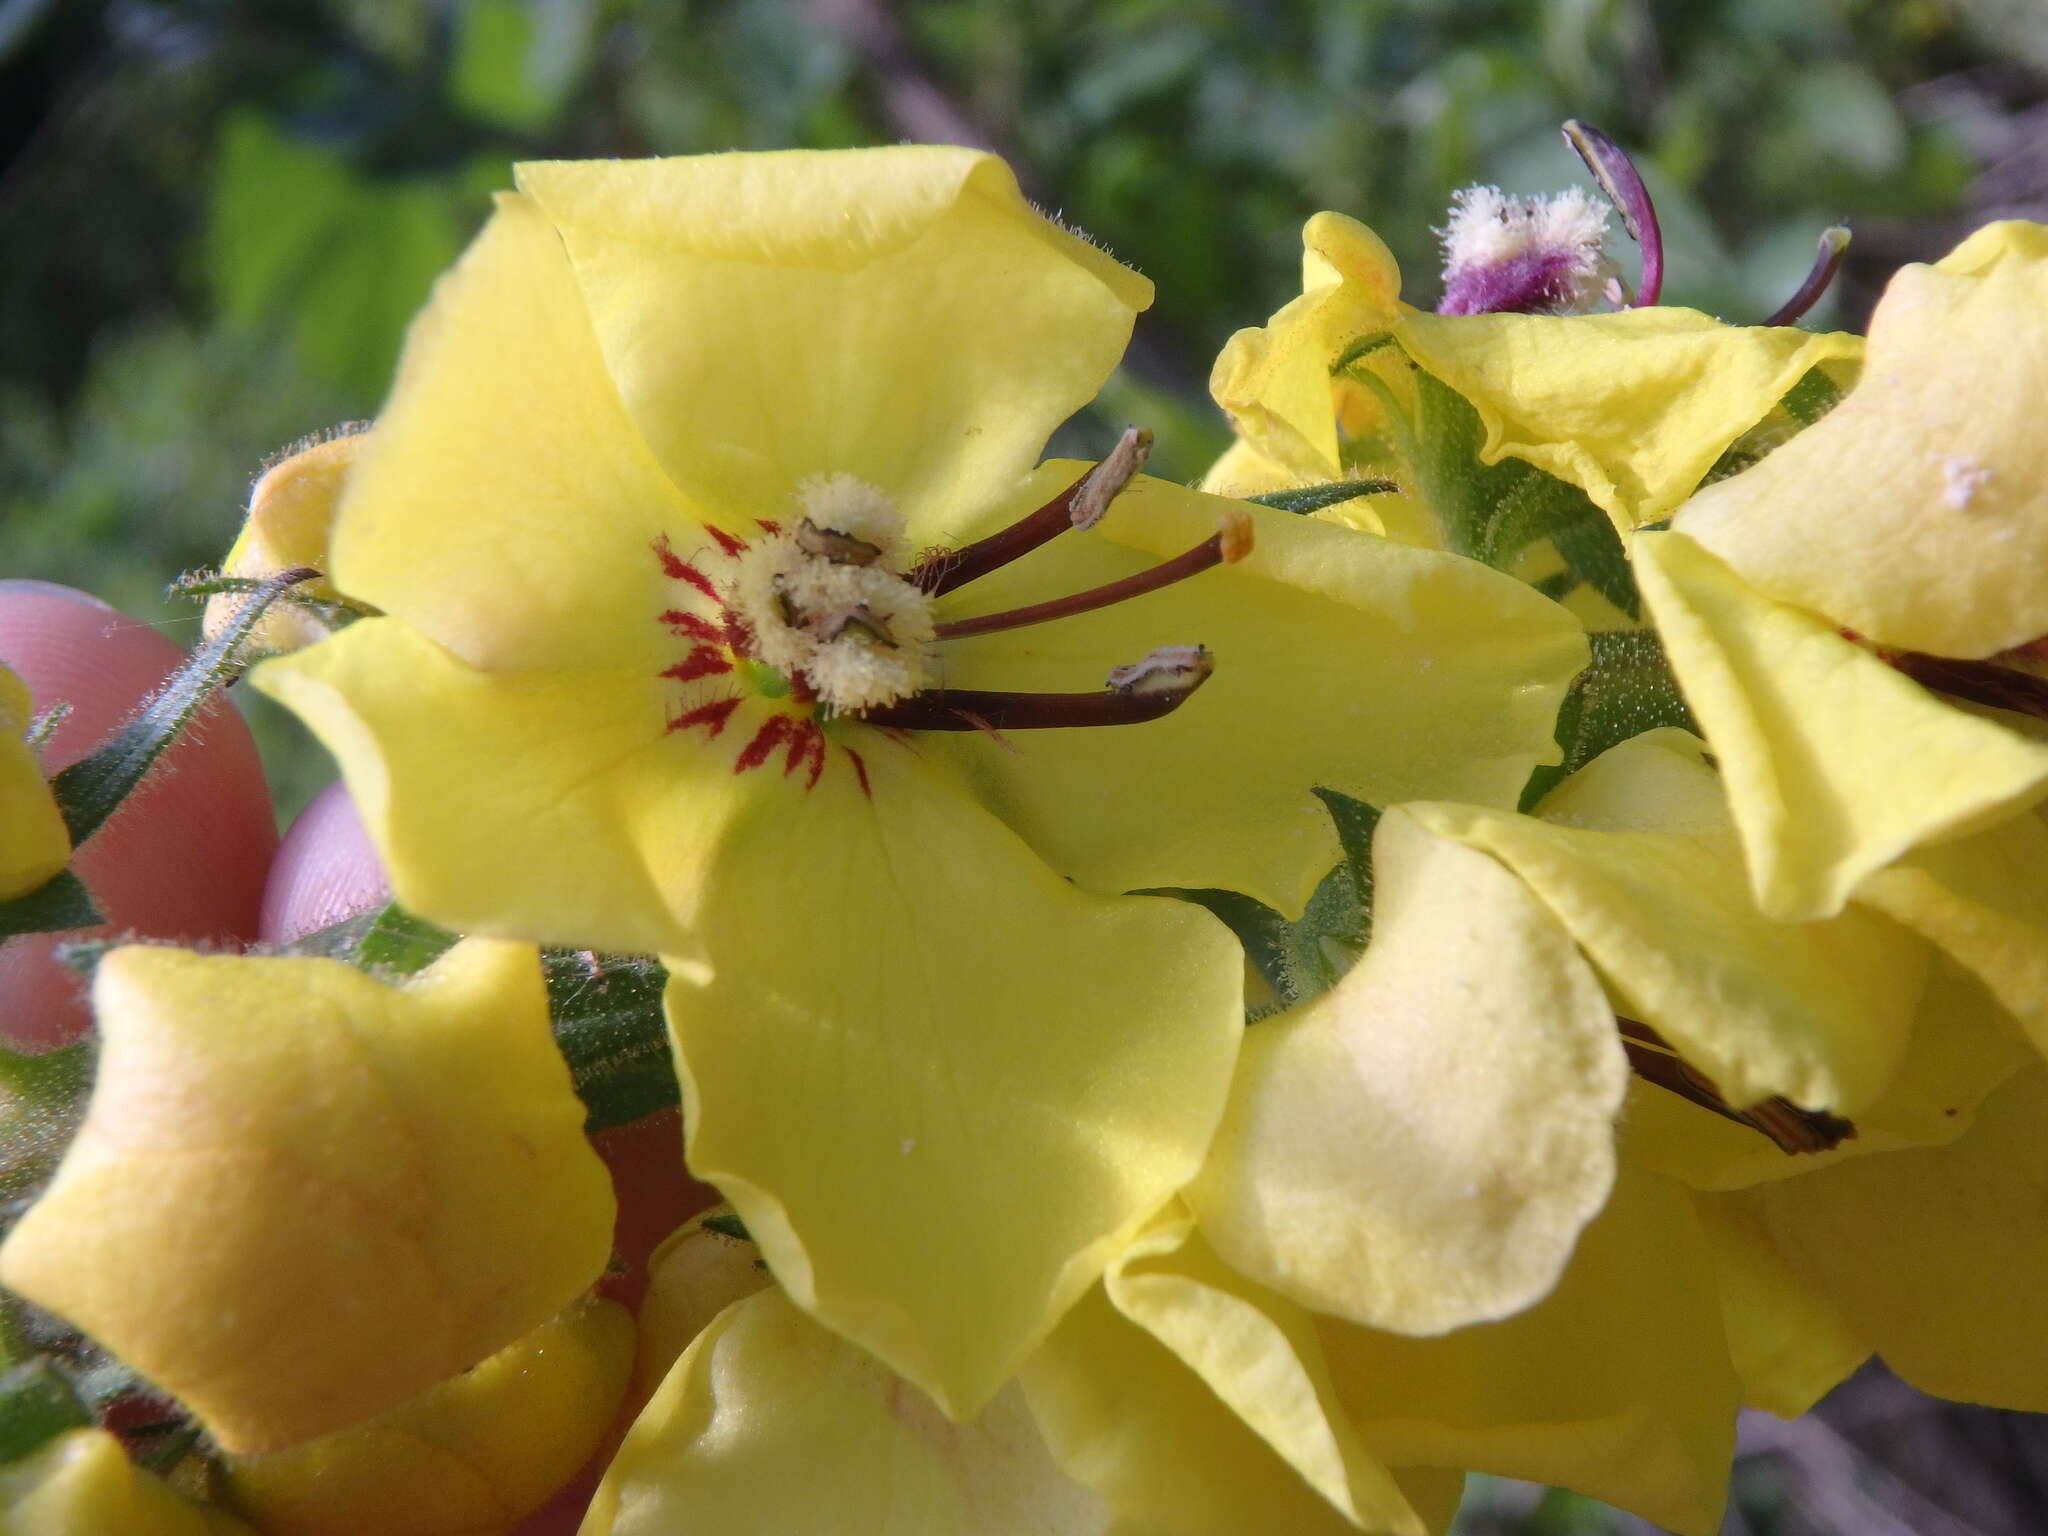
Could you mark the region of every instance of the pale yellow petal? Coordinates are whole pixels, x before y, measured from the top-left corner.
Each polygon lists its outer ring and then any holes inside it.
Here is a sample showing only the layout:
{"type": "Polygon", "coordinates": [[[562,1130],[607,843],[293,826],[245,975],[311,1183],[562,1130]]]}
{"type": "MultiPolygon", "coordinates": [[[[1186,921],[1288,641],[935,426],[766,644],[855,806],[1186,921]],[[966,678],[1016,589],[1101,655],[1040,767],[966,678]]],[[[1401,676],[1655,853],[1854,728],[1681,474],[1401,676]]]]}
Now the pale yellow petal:
{"type": "Polygon", "coordinates": [[[1568,1487],[1640,1514],[1682,1536],[1711,1536],[1719,1525],[1733,1443],[1739,1386],[1726,1355],[1709,1246],[1685,1194],[1669,1182],[1624,1167],[1608,1207],[1584,1233],[1571,1264],[1548,1299],[1512,1318],[1424,1340],[1324,1319],[1320,1323],[1334,1379],[1368,1449],[1390,1464],[1466,1468],[1568,1487]]]}
{"type": "Polygon", "coordinates": [[[32,1454],[0,1467],[0,1536],[256,1536],[251,1528],[225,1511],[187,1499],[159,1479],[135,1466],[117,1438],[103,1429],[77,1429],[58,1436],[32,1454]]]}
{"type": "Polygon", "coordinates": [[[1108,1536],[1110,1528],[1099,1500],[1064,1477],[1050,1458],[1017,1387],[1007,1387],[970,1423],[952,1423],[919,1391],[851,1344],[815,1324],[775,1289],[728,1306],[698,1335],[626,1436],[580,1529],[582,1536],[666,1536],[685,1529],[733,1536],[1108,1536]]]}
{"type": "Polygon", "coordinates": [[[1030,468],[1054,427],[1090,400],[1121,356],[1135,313],[1150,302],[1151,284],[1032,209],[999,159],[964,148],[916,146],[872,150],[711,155],[686,159],[526,164],[518,182],[559,228],[612,379],[653,452],[690,500],[733,517],[784,517],[795,484],[811,474],[851,473],[897,499],[915,544],[970,535],[975,516],[1030,468]]]}
{"type": "Polygon", "coordinates": [[[1727,447],[1765,416],[1811,367],[1860,355],[1860,337],[1787,328],[1734,327],[1682,307],[1644,307],[1603,314],[1564,316],[1505,314],[1450,316],[1415,313],[1403,317],[1396,335],[1413,359],[1475,406],[1487,431],[1480,455],[1486,464],[1517,457],[1582,488],[1624,534],[1668,515],[1686,498],[1727,447]]]}
{"type": "Polygon", "coordinates": [[[1176,1207],[1134,1242],[1105,1273],[1105,1291],[1115,1308],[1166,1346],[1333,1507],[1364,1529],[1400,1536],[1420,1536],[1429,1528],[1391,1473],[1364,1450],[1338,1402],[1320,1341],[1307,1311],[1262,1288],[1220,1262],[1198,1233],[1185,1207],[1176,1207]]]}
{"type": "Polygon", "coordinates": [[[2048,1118],[2048,1071],[2036,1066],[1987,1100],[1968,1134],[1948,1146],[1852,1160],[1805,1177],[1763,1186],[1753,1193],[1777,1245],[1809,1283],[1819,1288],[1897,1374],[1935,1395],[2032,1412],[2048,1411],[2048,1312],[2040,1303],[2048,1275],[2048,1141],[2040,1133],[2048,1118]]]}
{"type": "Polygon", "coordinates": [[[682,1080],[689,1166],[730,1198],[791,1298],[964,1417],[976,1413],[1149,1215],[1194,1173],[1220,1115],[1242,1034],[1242,953],[1225,928],[1196,906],[1156,897],[1098,897],[1059,877],[954,786],[919,747],[876,736],[866,752],[865,781],[835,775],[727,828],[699,931],[710,966],[674,968],[666,1002],[682,1080]]]}
{"type": "MultiPolygon", "coordinates": [[[[638,1333],[633,1389],[635,1407],[649,1399],[688,1345],[725,1307],[773,1284],[756,1244],[706,1225],[702,1215],[671,1234],[648,1256],[648,1288],[637,1315],[638,1333]]],[[[718,1209],[730,1217],[729,1206],[718,1209]]]]}
{"type": "Polygon", "coordinates": [[[1251,1027],[1223,1127],[1189,1198],[1215,1251],[1245,1274],[1316,1310],[1407,1333],[1428,1334],[1510,1314],[1540,1299],[1555,1282],[1583,1225],[1601,1209],[1613,1177],[1612,1124],[1627,1085],[1626,1065],[1606,998],[1569,938],[1522,884],[1492,860],[1435,836],[1399,808],[1384,815],[1375,838],[1374,937],[1364,957],[1334,989],[1297,1010],[1251,1027]]]}
{"type": "MultiPolygon", "coordinates": [[[[1578,621],[1521,583],[1468,559],[1401,545],[1290,513],[1251,508],[1254,548],[1244,560],[1091,614],[945,645],[945,679],[951,687],[1068,691],[1100,688],[1108,663],[1136,660],[1158,645],[1202,643],[1214,653],[1215,674],[1169,717],[1125,728],[1016,732],[1004,742],[965,732],[930,746],[961,765],[985,801],[1059,870],[1098,890],[1221,886],[1297,914],[1338,853],[1327,814],[1310,790],[1320,784],[1380,806],[1422,797],[1511,806],[1535,764],[1555,760],[1554,713],[1586,653],[1578,621]]],[[[1228,504],[1160,481],[1138,479],[1091,534],[1072,534],[947,598],[944,617],[1004,610],[1123,577],[1208,539],[1228,504]]],[[[1035,484],[1052,487],[1081,466],[1048,464],[1035,484]]]]}
{"type": "Polygon", "coordinates": [[[1982,657],[2048,634],[2048,436],[2040,428],[2039,403],[2048,388],[2048,227],[2014,221],[1981,229],[1950,258],[1934,266],[1908,265],[1894,275],[1871,319],[1867,362],[1859,384],[1825,419],[1744,473],[1707,489],[1683,509],[1675,524],[1769,596],[1825,614],[1882,645],[1959,657],[1982,657]]]}
{"type": "Polygon", "coordinates": [[[64,867],[70,855],[70,837],[35,754],[23,738],[34,714],[30,693],[14,673],[0,664],[0,902],[37,889],[64,867]]]}
{"type": "Polygon", "coordinates": [[[100,961],[93,989],[101,1046],[90,1111],[50,1185],[0,1247],[0,1279],[71,1321],[193,1409],[227,1450],[272,1450],[362,1421],[469,1367],[548,1318],[595,1279],[609,1256],[614,1201],[606,1172],[583,1135],[584,1112],[551,1037],[540,968],[532,947],[472,939],[396,988],[332,960],[206,956],[163,947],[122,947],[100,961]]]}
{"type": "Polygon", "coordinates": [[[1534,817],[1444,804],[1410,808],[1422,825],[1499,859],[1527,883],[1598,968],[1619,1012],[1654,1028],[1739,1107],[1779,1094],[1802,1106],[1857,1113],[1891,1081],[1903,1053],[1929,958],[1929,948],[1890,920],[1855,906],[1829,921],[1774,923],[1752,905],[1742,855],[1699,741],[1683,732],[1668,729],[1632,739],[1605,753],[1552,792],[1534,817]],[[1662,797],[1667,815],[1641,814],[1662,797]]]}
{"type": "Polygon", "coordinates": [[[1964,835],[2016,814],[2048,793],[2048,748],[1945,703],[1848,639],[1824,618],[1765,598],[1682,533],[1641,534],[1633,550],[1637,577],[1682,688],[1719,761],[1759,908],[1783,922],[1833,916],[1864,877],[1917,846],[1964,835]]]}

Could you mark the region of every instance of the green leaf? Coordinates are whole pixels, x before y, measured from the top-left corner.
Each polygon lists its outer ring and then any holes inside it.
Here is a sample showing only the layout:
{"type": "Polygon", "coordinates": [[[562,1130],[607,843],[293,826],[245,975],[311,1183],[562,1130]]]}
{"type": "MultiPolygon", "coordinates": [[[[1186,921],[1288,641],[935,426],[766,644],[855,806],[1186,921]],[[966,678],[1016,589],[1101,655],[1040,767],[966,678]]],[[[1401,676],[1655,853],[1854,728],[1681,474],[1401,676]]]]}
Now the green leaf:
{"type": "Polygon", "coordinates": [[[83,883],[68,870],[62,870],[41,886],[21,896],[0,904],[0,939],[28,933],[58,932],[97,924],[104,920],[83,883]]]}
{"type": "Polygon", "coordinates": [[[92,1083],[96,1051],[90,1036],[53,1050],[37,1053],[24,1053],[0,1046],[0,1100],[51,1110],[68,1110],[86,1097],[92,1083]]]}
{"type": "Polygon", "coordinates": [[[1824,369],[1815,367],[1809,369],[1779,402],[1780,407],[1803,425],[1812,425],[1834,408],[1842,399],[1842,391],[1824,369]]]}
{"type": "Polygon", "coordinates": [[[0,1465],[26,1457],[66,1430],[92,1426],[93,1417],[63,1371],[49,1359],[36,1359],[19,1364],[0,1375],[0,1465]]]}
{"type": "Polygon", "coordinates": [[[1591,651],[1590,663],[1572,682],[1560,709],[1554,735],[1564,754],[1562,763],[1536,768],[1521,795],[1520,808],[1527,813],[1556,784],[1610,748],[1646,731],[1674,725],[1697,733],[1698,727],[1683,699],[1655,630],[1592,631],[1587,637],[1591,651]]]}
{"type": "Polygon", "coordinates": [[[752,1241],[750,1232],[738,1214],[729,1212],[719,1212],[704,1216],[702,1226],[707,1229],[740,1241],[752,1241]]]}
{"type": "Polygon", "coordinates": [[[1252,503],[1292,513],[1305,514],[1367,495],[1391,493],[1400,489],[1394,482],[1381,479],[1369,479],[1336,482],[1241,498],[1252,503]]]}
{"type": "Polygon", "coordinates": [[[1319,786],[1311,791],[1322,801],[1332,818],[1345,855],[1345,861],[1353,882],[1355,898],[1364,911],[1366,924],[1369,931],[1373,886],[1371,845],[1381,814],[1378,808],[1337,791],[1319,786]]]}
{"type": "Polygon", "coordinates": [[[555,1038],[588,1111],[586,1127],[590,1132],[626,1123],[678,1103],[680,1098],[661,1001],[668,973],[654,957],[549,950],[543,957],[555,1038]]]}
{"type": "Polygon", "coordinates": [[[413,915],[393,901],[378,911],[359,939],[354,956],[355,963],[407,976],[425,968],[458,942],[458,936],[413,915]]]}
{"type": "Polygon", "coordinates": [[[554,0],[538,5],[531,0],[470,0],[457,11],[456,38],[448,87],[455,103],[477,116],[511,129],[530,132],[545,126],[576,77],[588,49],[592,7],[589,0],[554,0]]]}
{"type": "Polygon", "coordinates": [[[297,568],[266,579],[246,598],[230,623],[192,652],[174,674],[144,701],[106,743],[60,772],[50,786],[76,848],[84,844],[137,785],[215,691],[233,681],[247,666],[241,647],[273,602],[288,588],[317,573],[297,568]]]}
{"type": "Polygon", "coordinates": [[[1284,1000],[1290,1000],[1289,921],[1278,912],[1248,895],[1220,888],[1152,888],[1131,894],[1167,896],[1203,906],[1231,928],[1250,961],[1274,992],[1284,1000]]]}
{"type": "Polygon", "coordinates": [[[1348,858],[1334,866],[1317,886],[1300,918],[1287,925],[1283,957],[1286,984],[1278,990],[1290,1006],[1322,994],[1344,976],[1362,953],[1369,935],[1370,915],[1358,899],[1356,882],[1348,858]]]}
{"type": "Polygon", "coordinates": [[[1614,606],[1632,618],[1640,616],[1640,599],[1625,549],[1614,526],[1603,513],[1573,487],[1566,486],[1584,505],[1584,513],[1550,530],[1550,539],[1572,574],[1593,587],[1614,606]]]}

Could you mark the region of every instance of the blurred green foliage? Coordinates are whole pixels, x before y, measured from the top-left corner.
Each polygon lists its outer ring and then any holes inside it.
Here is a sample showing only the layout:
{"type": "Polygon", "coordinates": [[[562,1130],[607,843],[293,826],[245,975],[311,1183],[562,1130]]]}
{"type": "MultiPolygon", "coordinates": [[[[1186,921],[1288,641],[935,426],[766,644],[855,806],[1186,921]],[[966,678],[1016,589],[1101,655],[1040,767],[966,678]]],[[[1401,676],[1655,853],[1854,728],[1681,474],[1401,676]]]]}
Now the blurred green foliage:
{"type": "Polygon", "coordinates": [[[1481,180],[1529,193],[1583,179],[1555,129],[1569,115],[1595,121],[1638,154],[1668,231],[1668,298],[1743,319],[1764,315],[1799,281],[1819,228],[1842,219],[1884,232],[1815,323],[1856,323],[1891,264],[1944,249],[1971,206],[1989,113],[2021,114],[2048,92],[2017,60],[2048,60],[2048,10],[2013,0],[1049,0],[1022,7],[981,0],[20,0],[0,0],[0,573],[68,580],[168,624],[190,624],[154,595],[177,570],[219,558],[263,457],[303,434],[374,411],[409,317],[521,159],[934,139],[982,143],[1010,156],[1030,194],[1155,278],[1160,294],[1117,381],[1056,446],[1085,453],[1128,418],[1159,429],[1158,472],[1192,478],[1224,440],[1202,392],[1209,360],[1234,328],[1259,321],[1298,289],[1299,224],[1321,207],[1356,213],[1388,239],[1418,304],[1435,298],[1434,235],[1452,189],[1481,180]],[[1960,132],[1943,82],[1964,82],[1975,115],[1960,132]]]}

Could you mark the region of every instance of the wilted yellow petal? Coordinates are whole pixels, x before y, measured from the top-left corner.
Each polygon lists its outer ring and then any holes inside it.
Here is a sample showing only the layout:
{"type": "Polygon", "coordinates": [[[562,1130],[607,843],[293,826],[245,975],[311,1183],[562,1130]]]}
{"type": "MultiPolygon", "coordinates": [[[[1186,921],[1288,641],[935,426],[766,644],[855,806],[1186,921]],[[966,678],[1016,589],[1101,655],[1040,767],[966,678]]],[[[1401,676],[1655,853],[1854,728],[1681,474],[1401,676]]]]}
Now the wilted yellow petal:
{"type": "MultiPolygon", "coordinates": [[[[1587,653],[1578,621],[1525,585],[1468,559],[1388,542],[1290,513],[1249,508],[1257,538],[1247,558],[1140,599],[1035,628],[1027,645],[1006,633],[946,645],[950,686],[1052,691],[1100,685],[1104,656],[1135,660],[1162,643],[1203,643],[1215,656],[1215,674],[1169,717],[1128,728],[1020,733],[1000,742],[969,731],[930,744],[961,765],[987,801],[1059,870],[1099,890],[1223,886],[1295,915],[1339,853],[1326,813],[1309,788],[1322,784],[1379,806],[1422,797],[1511,805],[1535,764],[1555,760],[1555,710],[1587,653]]],[[[1223,503],[1164,482],[1141,478],[1117,500],[1093,536],[1070,536],[962,590],[956,612],[992,612],[1126,576],[1211,536],[1223,503]]],[[[1018,499],[1030,505],[1083,466],[1051,464],[1018,499]]]]}
{"type": "Polygon", "coordinates": [[[718,851],[717,890],[699,925],[715,967],[675,966],[666,1000],[683,1086],[689,1167],[731,1199],[790,1297],[964,1417],[976,1413],[1142,1222],[1194,1173],[1220,1114],[1242,1033],[1242,953],[1227,931],[1199,907],[1160,898],[1095,896],[1050,872],[1012,834],[907,749],[873,751],[864,785],[835,774],[730,829],[718,851]]]}
{"type": "Polygon", "coordinates": [[[628,1433],[580,1529],[582,1536],[666,1536],[685,1530],[740,1536],[1108,1536],[1101,1504],[1054,1466],[1016,1387],[1007,1387],[970,1423],[952,1423],[914,1387],[798,1310],[779,1290],[768,1290],[729,1306],[696,1338],[628,1433]]]}
{"type": "Polygon", "coordinates": [[[1871,319],[1867,362],[1860,382],[1824,420],[1740,475],[1705,490],[1680,513],[1675,525],[1773,598],[1821,612],[1884,645],[1957,657],[1982,657],[2048,634],[2048,435],[2041,431],[2039,406],[2048,386],[2048,227],[2015,221],[1982,228],[1943,263],[1905,266],[1894,275],[1871,319]]]}
{"type": "Polygon", "coordinates": [[[539,1505],[590,1457],[612,1422],[632,1369],[633,1317],[615,1302],[586,1299],[467,1371],[368,1423],[278,1452],[227,1462],[224,1477],[228,1498],[269,1536],[496,1536],[539,1505]]]}
{"type": "Polygon", "coordinates": [[[1309,481],[1326,481],[1342,477],[1331,369],[1352,342],[1390,328],[1401,313],[1399,270],[1385,244],[1365,226],[1343,214],[1324,212],[1311,217],[1304,229],[1303,294],[1276,313],[1266,326],[1240,330],[1227,341],[1212,371],[1209,389],[1241,437],[1266,459],[1309,481]]]}
{"type": "Polygon", "coordinates": [[[609,1255],[613,1202],[608,1176],[582,1133],[583,1110],[549,1032],[545,991],[532,947],[471,940],[397,988],[331,960],[200,955],[168,948],[127,946],[100,961],[93,993],[102,1046],[89,1112],[50,1185],[0,1248],[0,1280],[80,1327],[193,1409],[224,1448],[239,1453],[276,1449],[362,1421],[473,1365],[554,1314],[600,1272],[609,1255]]]}
{"type": "Polygon", "coordinates": [[[1114,1307],[1168,1348],[1333,1507],[1366,1530],[1420,1536],[1427,1526],[1390,1472],[1364,1451],[1336,1399],[1321,1345],[1306,1311],[1247,1280],[1220,1262],[1196,1232],[1192,1216],[1176,1204],[1112,1263],[1105,1276],[1105,1290],[1114,1307]]]}
{"type": "Polygon", "coordinates": [[[1980,977],[2000,1003],[2017,1018],[2044,1052],[2048,1052],[2048,827],[2038,812],[2016,817],[1974,837],[1916,851],[1864,880],[1855,899],[1886,913],[1929,938],[1980,977]]]}
{"type": "Polygon", "coordinates": [[[1683,731],[1662,729],[1616,746],[1560,785],[1530,817],[1452,804],[1411,807],[1421,825],[1502,860],[1546,904],[1605,978],[1617,1011],[1654,1028],[1739,1107],[1779,1094],[1802,1106],[1855,1114],[1890,1082],[1903,1052],[1929,957],[1928,947],[1877,913],[1853,907],[1831,920],[1794,924],[1772,922],[1752,904],[1742,856],[1700,741],[1683,731]]]}
{"type": "Polygon", "coordinates": [[[964,148],[924,146],[875,150],[717,155],[667,160],[523,164],[518,183],[558,227],[618,397],[675,484],[696,504],[727,515],[781,517],[795,482],[811,474],[854,474],[888,493],[908,519],[913,545],[972,537],[971,517],[1030,468],[1054,427],[1089,401],[1119,360],[1135,313],[1151,302],[1151,283],[1032,210],[999,159],[964,148]]]}
{"type": "Polygon", "coordinates": [[[185,1498],[159,1479],[137,1468],[114,1436],[102,1429],[79,1429],[62,1434],[31,1455],[0,1467],[0,1536],[255,1536],[250,1527],[226,1512],[185,1498]]]}
{"type": "Polygon", "coordinates": [[[1729,326],[1693,310],[1645,306],[1603,314],[1564,316],[1509,314],[1452,316],[1412,313],[1402,318],[1397,337],[1415,361],[1473,404],[1487,430],[1480,457],[1489,464],[1514,456],[1581,487],[1626,536],[1641,524],[1665,517],[1687,497],[1725,449],[1759,420],[1814,366],[1860,356],[1861,337],[1784,328],[1729,326]]]}
{"type": "Polygon", "coordinates": [[[1639,535],[1633,550],[1637,578],[1684,693],[1717,756],[1759,908],[1782,922],[1834,916],[1864,877],[1921,844],[1960,836],[2008,818],[2048,793],[2048,748],[1939,700],[1814,614],[1766,599],[1683,534],[1639,535]]]}
{"type": "Polygon", "coordinates": [[[1710,1536],[1720,1525],[1739,1389],[1725,1353],[1710,1248],[1686,1197],[1675,1184],[1623,1166],[1607,1209],[1585,1230],[1570,1265],[1549,1297],[1515,1317],[1426,1340],[1366,1329],[1325,1318],[1319,1322],[1335,1382],[1368,1449],[1389,1465],[1459,1467],[1568,1487],[1635,1512],[1683,1536],[1710,1536]]]}
{"type": "Polygon", "coordinates": [[[1612,1123],[1627,1085],[1626,1063],[1604,993],[1565,932],[1519,881],[1492,860],[1438,837],[1398,808],[1382,817],[1375,839],[1374,934],[1365,956],[1332,990],[1298,1009],[1250,1028],[1226,1119],[1190,1196],[1210,1245],[1236,1269],[1315,1310],[1409,1333],[1429,1334],[1518,1311],[1546,1294],[1569,1257],[1580,1228],[1602,1208],[1613,1176],[1612,1123]]]}
{"type": "Polygon", "coordinates": [[[37,889],[63,868],[70,855],[70,837],[35,755],[24,739],[34,710],[28,689],[12,671],[0,664],[0,902],[37,889]]]}
{"type": "Polygon", "coordinates": [[[1753,1195],[1741,1193],[1695,1196],[1693,1205],[1713,1249],[1716,1281],[1731,1360],[1742,1385],[1743,1403],[1788,1418],[1798,1417],[1856,1369],[1871,1352],[1870,1346],[1828,1300],[1788,1264],[1770,1234],[1753,1195]]]}
{"type": "Polygon", "coordinates": [[[1987,1100],[1967,1135],[1947,1146],[1858,1159],[1749,1192],[1779,1248],[1803,1277],[1832,1301],[1855,1330],[1906,1380],[1932,1394],[2031,1412],[2048,1411],[2048,1311],[2040,1302],[2048,1265],[2048,1137],[2048,1071],[2035,1066],[1987,1100]]]}
{"type": "MultiPolygon", "coordinates": [[[[329,541],[334,515],[353,467],[367,440],[367,426],[356,424],[298,445],[264,471],[251,489],[247,518],[220,568],[225,576],[262,579],[292,568],[329,569],[329,541]]],[[[324,638],[330,627],[315,613],[283,601],[273,606],[251,633],[250,642],[261,649],[288,651],[324,638]]],[[[202,629],[209,638],[232,623],[245,598],[241,593],[219,593],[208,599],[202,629]]],[[[299,584],[293,592],[305,596],[331,599],[338,595],[331,581],[324,579],[299,584]]]]}

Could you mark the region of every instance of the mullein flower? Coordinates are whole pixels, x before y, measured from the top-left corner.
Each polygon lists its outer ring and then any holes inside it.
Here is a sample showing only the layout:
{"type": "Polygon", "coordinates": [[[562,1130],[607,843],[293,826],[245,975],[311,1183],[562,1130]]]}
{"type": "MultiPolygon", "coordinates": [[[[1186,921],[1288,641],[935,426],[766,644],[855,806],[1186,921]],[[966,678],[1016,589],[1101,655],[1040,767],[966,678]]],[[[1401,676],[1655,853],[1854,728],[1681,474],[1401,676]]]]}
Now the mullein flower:
{"type": "Polygon", "coordinates": [[[67,1319],[191,1409],[223,1449],[240,1454],[274,1450],[361,1422],[470,1367],[546,1320],[595,1280],[609,1256],[613,1201],[607,1174],[583,1135],[584,1112],[548,1030],[545,991],[531,946],[473,939],[397,987],[333,960],[203,955],[146,945],[117,948],[99,962],[92,991],[101,1047],[91,1104],[52,1181],[0,1245],[0,1276],[9,1288],[67,1319]]]}
{"type": "Polygon", "coordinates": [[[1584,657],[1576,621],[1482,566],[1140,479],[1141,434],[1094,469],[1031,460],[1110,369],[1150,286],[1029,209],[998,162],[962,150],[907,150],[531,167],[417,325],[394,393],[356,466],[330,538],[336,587],[382,612],[257,674],[334,748],[404,904],[455,928],[662,954],[693,1169],[733,1199],[790,1298],[964,1416],[979,1409],[1150,1214],[1194,1173],[1221,1109],[1242,1025],[1240,951],[1204,912],[1128,890],[1229,886],[1298,912],[1336,851],[1307,787],[1322,782],[1374,801],[1440,793],[1505,805],[1542,757],[1562,685],[1584,657]]]}
{"type": "Polygon", "coordinates": [[[13,672],[0,664],[0,902],[37,890],[66,865],[71,847],[69,834],[27,736],[32,720],[33,704],[27,688],[13,672]]]}

